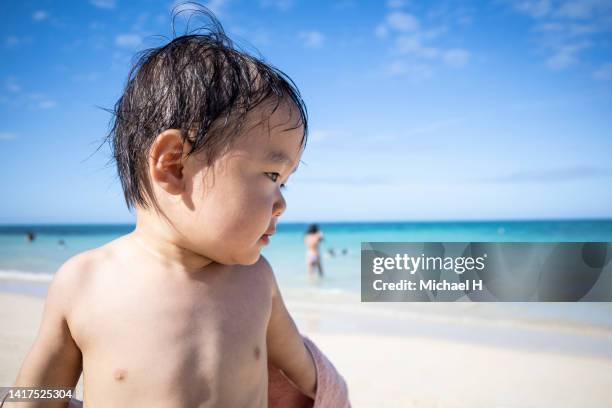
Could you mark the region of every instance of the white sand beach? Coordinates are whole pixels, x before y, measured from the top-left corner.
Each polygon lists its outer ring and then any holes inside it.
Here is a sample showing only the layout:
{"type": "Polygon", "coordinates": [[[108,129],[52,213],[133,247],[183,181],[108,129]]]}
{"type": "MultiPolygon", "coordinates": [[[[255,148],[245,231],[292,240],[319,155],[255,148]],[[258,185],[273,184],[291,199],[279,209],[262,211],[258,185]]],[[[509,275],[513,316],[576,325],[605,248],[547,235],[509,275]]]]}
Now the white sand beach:
{"type": "MultiPolygon", "coordinates": [[[[434,315],[419,317],[384,313],[380,305],[356,305],[364,311],[360,317],[335,305],[323,313],[324,304],[316,309],[288,298],[287,303],[302,333],[310,337],[332,361],[347,380],[353,407],[603,407],[612,406],[612,346],[612,332],[604,329],[584,330],[506,326],[498,322],[488,326],[466,319],[452,323],[434,315]],[[504,341],[486,336],[487,331],[497,332],[504,341]],[[431,330],[439,326],[446,330],[431,330]]],[[[36,334],[43,307],[43,299],[21,294],[0,293],[0,385],[11,385],[36,334]]],[[[454,304],[466,311],[469,304],[454,304]]],[[[81,381],[76,391],[82,396],[81,381]]]]}

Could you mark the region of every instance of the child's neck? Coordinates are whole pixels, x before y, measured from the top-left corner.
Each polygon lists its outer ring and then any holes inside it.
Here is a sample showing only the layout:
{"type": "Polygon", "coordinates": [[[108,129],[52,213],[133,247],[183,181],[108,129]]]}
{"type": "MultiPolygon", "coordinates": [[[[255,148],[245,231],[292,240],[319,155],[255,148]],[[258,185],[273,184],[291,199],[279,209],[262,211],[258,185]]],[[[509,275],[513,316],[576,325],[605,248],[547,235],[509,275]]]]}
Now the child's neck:
{"type": "Polygon", "coordinates": [[[136,244],[160,261],[164,267],[171,269],[190,273],[199,271],[213,262],[212,260],[182,246],[177,238],[177,233],[171,229],[173,228],[162,220],[160,220],[158,215],[145,210],[146,211],[137,211],[137,220],[135,230],[130,234],[136,244]]]}

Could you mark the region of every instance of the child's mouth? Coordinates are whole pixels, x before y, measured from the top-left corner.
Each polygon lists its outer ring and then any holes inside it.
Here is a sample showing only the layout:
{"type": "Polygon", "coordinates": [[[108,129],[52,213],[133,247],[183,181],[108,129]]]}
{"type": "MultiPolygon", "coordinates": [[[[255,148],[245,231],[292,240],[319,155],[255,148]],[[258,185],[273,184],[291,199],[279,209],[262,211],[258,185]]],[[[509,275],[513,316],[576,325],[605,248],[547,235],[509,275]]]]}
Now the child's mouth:
{"type": "Polygon", "coordinates": [[[260,241],[264,241],[263,242],[266,246],[269,242],[269,235],[265,234],[260,238],[260,241]]]}

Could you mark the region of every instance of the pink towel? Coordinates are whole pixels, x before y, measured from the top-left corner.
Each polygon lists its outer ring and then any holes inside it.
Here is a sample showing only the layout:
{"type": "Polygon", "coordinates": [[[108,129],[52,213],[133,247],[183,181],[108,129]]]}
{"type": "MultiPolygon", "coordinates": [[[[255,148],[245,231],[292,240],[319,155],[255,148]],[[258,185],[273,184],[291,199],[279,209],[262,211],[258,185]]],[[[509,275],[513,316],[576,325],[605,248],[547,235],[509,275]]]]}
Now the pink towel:
{"type": "Polygon", "coordinates": [[[350,403],[348,397],[348,390],[344,380],[329,360],[309,338],[303,336],[304,344],[311,354],[315,363],[317,375],[317,389],[314,402],[311,398],[307,397],[291,384],[280,370],[270,364],[268,367],[269,378],[268,397],[268,408],[350,408],[350,403]]]}
{"type": "MultiPolygon", "coordinates": [[[[348,397],[348,390],[344,380],[329,360],[309,338],[303,336],[304,344],[314,358],[317,375],[317,389],[314,401],[310,398],[301,393],[298,389],[294,387],[279,369],[270,364],[268,366],[269,381],[268,392],[268,408],[350,408],[350,403],[348,397]]],[[[82,402],[71,398],[68,408],[82,408],[82,402]]]]}

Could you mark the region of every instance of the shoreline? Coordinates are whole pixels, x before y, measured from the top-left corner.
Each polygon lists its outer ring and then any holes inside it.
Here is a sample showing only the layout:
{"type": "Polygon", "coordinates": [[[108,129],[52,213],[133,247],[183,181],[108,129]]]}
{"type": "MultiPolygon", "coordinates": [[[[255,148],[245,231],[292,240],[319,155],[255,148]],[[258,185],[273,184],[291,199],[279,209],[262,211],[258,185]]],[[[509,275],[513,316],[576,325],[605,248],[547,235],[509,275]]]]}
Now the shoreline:
{"type": "MultiPolygon", "coordinates": [[[[317,284],[306,287],[297,287],[280,283],[282,296],[299,306],[317,308],[322,303],[327,310],[356,312],[355,305],[359,305],[358,313],[377,317],[381,315],[407,317],[417,319],[436,319],[442,323],[459,319],[466,322],[481,323],[485,324],[494,319],[497,325],[504,325],[527,329],[557,330],[567,332],[589,333],[594,335],[612,332],[612,302],[476,302],[466,301],[444,302],[362,302],[359,294],[349,290],[330,288],[317,284]],[[599,314],[597,321],[591,314],[593,310],[578,310],[587,308],[595,304],[605,312],[599,314]],[[552,315],[547,309],[564,309],[560,319],[559,313],[552,315]]],[[[53,275],[13,271],[14,274],[0,274],[0,293],[26,294],[44,299],[53,275]]]]}
{"type": "MultiPolygon", "coordinates": [[[[426,338],[436,338],[469,345],[491,346],[509,349],[602,358],[612,361],[612,323],[594,324],[590,322],[521,315],[520,308],[531,306],[520,303],[487,303],[465,302],[438,303],[418,302],[361,302],[359,296],[352,293],[328,292],[317,287],[306,289],[280,288],[289,311],[299,327],[306,327],[311,330],[328,334],[342,334],[359,335],[363,333],[375,333],[401,337],[412,336],[426,338]]],[[[4,294],[32,297],[43,302],[46,295],[49,281],[25,281],[0,279],[0,297],[4,294]]],[[[558,303],[551,307],[573,310],[589,303],[558,303]]],[[[602,304],[605,314],[609,308],[612,322],[612,303],[602,304]]]]}

